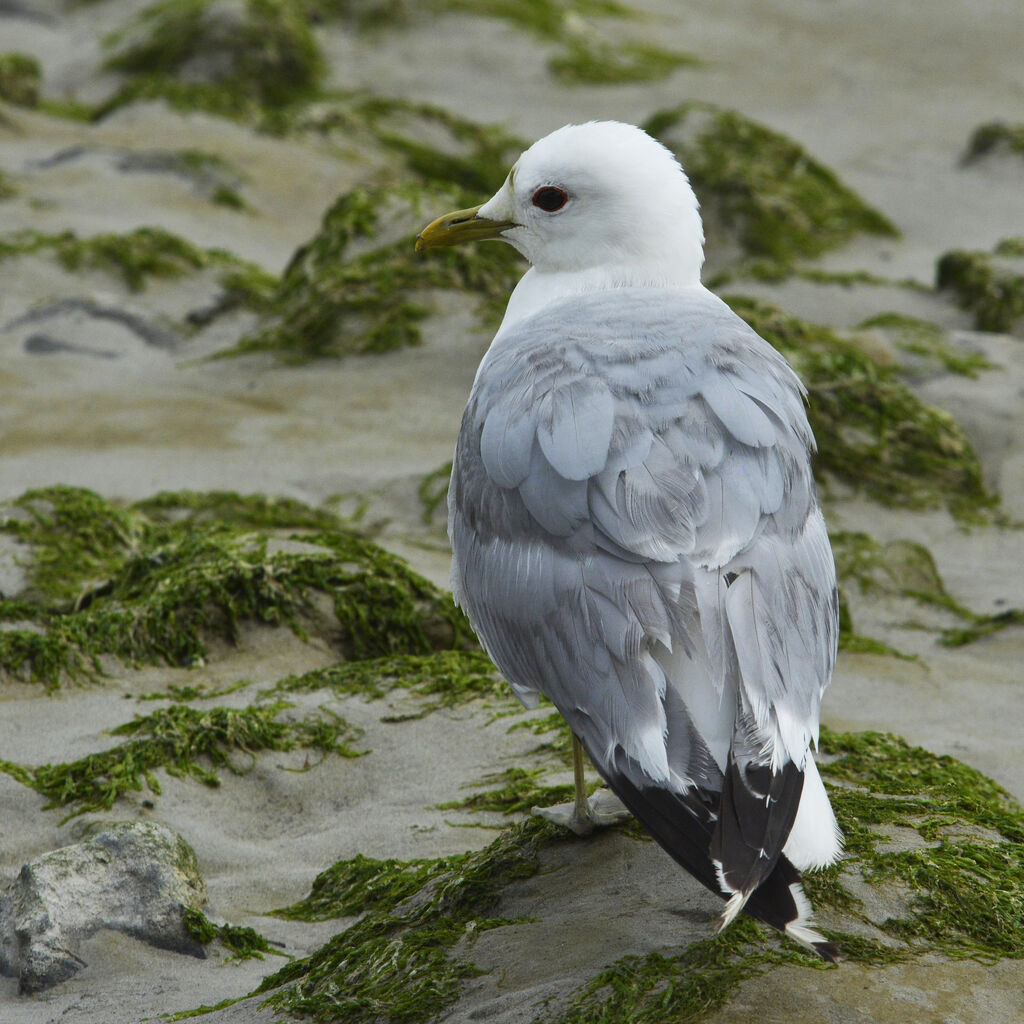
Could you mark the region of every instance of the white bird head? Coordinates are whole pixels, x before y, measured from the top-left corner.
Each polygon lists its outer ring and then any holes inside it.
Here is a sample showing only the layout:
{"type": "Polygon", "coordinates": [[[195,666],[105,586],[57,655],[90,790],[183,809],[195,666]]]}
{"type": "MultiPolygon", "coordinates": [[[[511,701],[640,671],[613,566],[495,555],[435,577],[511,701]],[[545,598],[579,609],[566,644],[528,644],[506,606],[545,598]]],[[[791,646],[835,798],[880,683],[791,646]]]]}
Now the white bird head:
{"type": "Polygon", "coordinates": [[[417,240],[418,250],[476,239],[499,238],[515,246],[542,275],[600,270],[618,284],[685,285],[698,283],[703,256],[703,232],[696,198],[685,174],[671,152],[639,128],[619,122],[607,121],[566,126],[539,140],[521,155],[500,190],[480,207],[445,215],[426,227],[417,240]]]}

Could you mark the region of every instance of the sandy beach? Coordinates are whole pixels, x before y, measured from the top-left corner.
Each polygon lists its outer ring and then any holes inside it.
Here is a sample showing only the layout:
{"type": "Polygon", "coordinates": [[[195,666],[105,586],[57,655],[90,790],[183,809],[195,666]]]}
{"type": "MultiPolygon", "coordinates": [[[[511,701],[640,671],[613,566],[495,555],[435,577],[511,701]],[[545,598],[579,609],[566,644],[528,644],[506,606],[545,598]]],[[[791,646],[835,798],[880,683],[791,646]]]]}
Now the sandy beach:
{"type": "MultiPolygon", "coordinates": [[[[879,820],[869,856],[856,840],[842,880],[856,901],[819,901],[821,925],[878,945],[824,972],[763,933],[741,947],[708,947],[719,903],[635,830],[613,830],[584,841],[536,831],[515,799],[471,799],[514,783],[524,799],[571,783],[563,735],[489,684],[449,611],[443,483],[466,397],[495,325],[477,297],[515,269],[431,263],[395,246],[449,206],[436,204],[472,191],[514,149],[565,123],[608,117],[638,123],[687,103],[713,104],[796,144],[897,233],[852,230],[819,251],[769,259],[696,188],[710,220],[706,276],[721,294],[757,301],[834,332],[901,394],[946,412],[997,505],[965,511],[947,476],[919,503],[884,500],[851,475],[821,480],[851,625],[822,717],[831,734],[895,733],[925,758],[907,800],[950,800],[963,764],[1024,799],[1019,685],[1024,630],[1024,312],[981,330],[979,307],[934,283],[941,256],[965,250],[1024,294],[1024,256],[1000,241],[1024,238],[1024,142],[964,160],[975,129],[998,121],[1024,138],[1024,10],[1013,0],[898,8],[876,2],[628,2],[619,16],[583,2],[542,3],[548,21],[491,15],[501,4],[273,4],[274,58],[297,82],[284,100],[266,91],[266,71],[225,73],[214,49],[171,64],[166,40],[144,71],[108,62],[153,28],[151,0],[0,1],[0,513],[0,632],[57,636],[58,619],[102,612],[129,570],[158,576],[199,536],[210,573],[240,564],[256,597],[202,621],[191,653],[168,658],[165,647],[104,648],[78,673],[4,655],[0,688],[0,889],[31,859],[125,821],[148,820],[173,829],[195,850],[213,923],[252,928],[270,943],[262,958],[236,958],[219,938],[196,960],[104,928],[81,944],[82,971],[39,994],[20,994],[17,977],[0,978],[0,1020],[14,1024],[128,1024],[226,1002],[206,1019],[226,1023],[287,1021],[652,1021],[1009,1024],[1024,1018],[1024,884],[1009,836],[1021,834],[1020,811],[986,788],[986,818],[929,810],[942,827],[879,820]],[[54,806],[30,770],[96,756],[127,742],[115,727],[177,708],[245,714],[281,699],[279,747],[228,747],[215,784],[158,765],[104,807],[54,806]],[[356,996],[351,973],[270,1006],[265,998],[313,981],[295,965],[324,953],[346,928],[415,917],[447,880],[473,868],[486,878],[487,900],[448,912],[459,934],[435,939],[441,962],[466,965],[447,997],[356,996]],[[926,932],[923,896],[901,874],[900,852],[977,839],[998,846],[1001,925],[971,932],[944,904],[931,915],[957,942],[926,932]],[[422,863],[422,887],[390,904],[339,896],[331,916],[271,914],[304,901],[321,871],[358,857],[422,863]],[[349,317],[320,351],[275,347],[304,291],[349,317]],[[38,527],[61,504],[55,486],[94,491],[114,541],[38,527]],[[625,996],[605,971],[654,978],[659,963],[672,984],[711,971],[705,1002],[625,996]],[[329,230],[348,214],[332,204],[357,193],[395,219],[342,245],[329,230]],[[32,57],[39,71],[34,100],[4,92],[4,54],[32,57]],[[234,492],[303,504],[270,504],[150,502],[160,492],[234,492]],[[373,573],[384,573],[399,612],[386,625],[373,573]],[[608,68],[631,66],[633,79],[664,58],[661,77],[609,82],[608,68]],[[379,663],[362,676],[328,674],[382,656],[426,660],[379,663]],[[376,556],[375,544],[409,562],[423,586],[376,556]],[[317,748],[308,725],[329,723],[335,738],[317,748]],[[372,350],[403,330],[422,343],[372,350]],[[337,592],[372,595],[351,612],[337,592]],[[917,921],[916,936],[886,926],[895,919],[917,921]],[[78,242],[118,235],[106,248],[78,242]],[[952,646],[955,629],[979,634],[952,646]]],[[[854,779],[853,750],[833,741],[836,792],[881,783],[879,746],[854,779]]],[[[212,2],[205,32],[249,26],[242,6],[212,2]]]]}

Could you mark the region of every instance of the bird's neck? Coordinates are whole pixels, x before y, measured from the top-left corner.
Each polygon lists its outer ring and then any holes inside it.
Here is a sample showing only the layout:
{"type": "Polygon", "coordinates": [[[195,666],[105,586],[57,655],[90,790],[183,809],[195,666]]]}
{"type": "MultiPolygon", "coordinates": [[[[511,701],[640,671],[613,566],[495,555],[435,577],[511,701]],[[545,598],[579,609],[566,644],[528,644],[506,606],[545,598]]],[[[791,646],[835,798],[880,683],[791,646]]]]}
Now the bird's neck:
{"type": "Polygon", "coordinates": [[[640,266],[634,264],[620,268],[606,266],[569,271],[542,271],[535,267],[529,269],[512,292],[502,323],[495,340],[523,320],[539,312],[554,302],[577,295],[619,288],[703,289],[699,277],[699,266],[667,269],[661,265],[647,272],[640,266]]]}

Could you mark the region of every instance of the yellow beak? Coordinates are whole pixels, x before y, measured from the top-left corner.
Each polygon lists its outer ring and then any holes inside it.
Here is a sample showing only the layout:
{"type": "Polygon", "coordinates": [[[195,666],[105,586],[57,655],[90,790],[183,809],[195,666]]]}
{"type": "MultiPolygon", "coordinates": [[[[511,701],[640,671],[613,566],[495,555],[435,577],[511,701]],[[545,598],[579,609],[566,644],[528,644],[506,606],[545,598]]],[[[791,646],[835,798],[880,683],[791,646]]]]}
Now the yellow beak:
{"type": "Polygon", "coordinates": [[[435,220],[425,227],[417,237],[415,245],[416,251],[423,251],[431,248],[457,245],[469,241],[500,238],[505,230],[515,226],[513,221],[495,221],[478,215],[479,206],[473,208],[452,212],[435,220]]]}

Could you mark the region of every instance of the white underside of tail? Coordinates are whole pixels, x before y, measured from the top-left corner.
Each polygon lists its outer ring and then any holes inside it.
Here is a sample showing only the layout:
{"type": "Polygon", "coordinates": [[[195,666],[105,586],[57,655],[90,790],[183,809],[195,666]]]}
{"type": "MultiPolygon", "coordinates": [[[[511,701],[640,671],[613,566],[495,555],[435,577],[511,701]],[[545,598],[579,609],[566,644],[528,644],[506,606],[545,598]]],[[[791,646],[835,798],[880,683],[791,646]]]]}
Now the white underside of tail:
{"type": "Polygon", "coordinates": [[[788,860],[800,871],[811,870],[833,864],[842,853],[842,836],[812,754],[809,750],[804,765],[804,781],[800,802],[794,823],[783,852],[788,860]]]}
{"type": "Polygon", "coordinates": [[[824,936],[816,930],[811,919],[812,907],[802,888],[797,882],[789,887],[798,911],[798,918],[786,925],[785,932],[791,939],[813,950],[817,944],[828,942],[824,936]]]}

